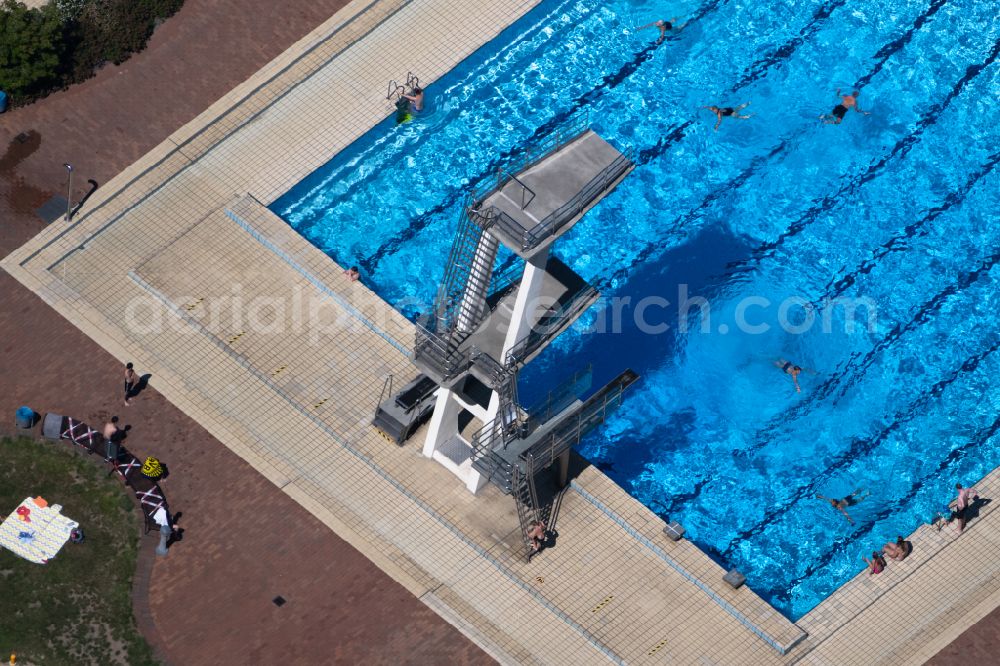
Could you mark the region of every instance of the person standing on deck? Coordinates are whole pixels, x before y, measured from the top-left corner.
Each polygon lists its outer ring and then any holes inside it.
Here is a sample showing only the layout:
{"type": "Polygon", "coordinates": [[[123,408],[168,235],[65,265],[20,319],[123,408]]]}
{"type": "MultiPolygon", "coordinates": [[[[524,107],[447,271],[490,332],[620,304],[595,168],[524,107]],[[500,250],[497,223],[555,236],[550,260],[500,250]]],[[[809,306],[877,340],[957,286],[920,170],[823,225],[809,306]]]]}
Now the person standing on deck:
{"type": "Polygon", "coordinates": [[[128,362],[126,365],[124,375],[124,403],[126,406],[130,406],[130,398],[137,382],[137,376],[134,371],[132,362],[128,362]]]}
{"type": "Polygon", "coordinates": [[[968,510],[972,502],[973,498],[978,499],[978,493],[975,488],[963,488],[962,483],[957,483],[956,487],[958,494],[956,501],[956,509],[953,515],[953,519],[957,518],[959,522],[957,531],[960,535],[965,527],[968,517],[968,510]]]}

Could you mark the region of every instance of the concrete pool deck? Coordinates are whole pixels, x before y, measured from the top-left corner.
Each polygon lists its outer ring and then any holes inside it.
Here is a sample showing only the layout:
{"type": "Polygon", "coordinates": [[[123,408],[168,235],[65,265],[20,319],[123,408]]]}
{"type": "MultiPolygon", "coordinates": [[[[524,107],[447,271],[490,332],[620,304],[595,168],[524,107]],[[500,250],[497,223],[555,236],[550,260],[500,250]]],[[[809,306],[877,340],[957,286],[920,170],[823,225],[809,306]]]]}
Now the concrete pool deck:
{"type": "MultiPolygon", "coordinates": [[[[519,539],[511,500],[488,491],[473,500],[444,470],[418,456],[414,446],[396,450],[366,426],[385,372],[412,373],[402,348],[413,338],[407,323],[362,286],[345,283],[337,267],[242,193],[268,202],[385,115],[384,84],[406,72],[372,69],[369,114],[346,122],[327,92],[350,64],[373,68],[369,55],[398,37],[398,29],[450,16],[442,3],[425,17],[402,14],[409,4],[381,5],[331,36],[346,20],[341,14],[203,116],[98,192],[70,230],[58,223],[3,262],[8,270],[115,355],[134,357],[154,373],[154,385],[254,466],[502,660],[555,662],[616,656],[627,661],[694,661],[701,657],[724,663],[810,660],[814,663],[870,663],[873,656],[932,644],[902,631],[892,605],[897,588],[867,590],[865,576],[852,581],[845,593],[857,594],[818,608],[807,638],[784,658],[710,594],[715,593],[778,644],[789,645],[802,633],[745,589],[733,593],[720,584],[720,570],[690,544],[665,541],[659,520],[592,469],[580,478],[563,505],[559,546],[526,567],[508,551],[519,539]],[[329,329],[318,347],[291,319],[282,324],[288,336],[204,325],[208,304],[234,299],[234,284],[241,284],[241,318],[271,325],[277,315],[251,303],[292,303],[297,296],[314,298],[329,329]],[[340,40],[367,18],[376,26],[360,53],[339,62],[340,40]],[[156,319],[182,322],[159,332],[140,332],[156,319]],[[316,57],[312,71],[295,58],[315,44],[316,57]],[[881,616],[893,631],[873,631],[881,616]],[[905,638],[893,644],[894,630],[905,638]]],[[[902,598],[915,631],[940,630],[977,594],[990,593],[989,568],[978,570],[973,588],[948,579],[948,570],[965,577],[971,555],[990,546],[988,511],[985,518],[934,558],[944,572],[919,566],[897,583],[922,591],[944,585],[942,597],[902,598]]],[[[463,53],[455,43],[424,58],[441,66],[421,78],[433,79],[491,34],[469,36],[463,53]]],[[[491,4],[499,29],[528,6],[491,4]]],[[[360,77],[354,80],[353,101],[367,100],[360,77]]]]}

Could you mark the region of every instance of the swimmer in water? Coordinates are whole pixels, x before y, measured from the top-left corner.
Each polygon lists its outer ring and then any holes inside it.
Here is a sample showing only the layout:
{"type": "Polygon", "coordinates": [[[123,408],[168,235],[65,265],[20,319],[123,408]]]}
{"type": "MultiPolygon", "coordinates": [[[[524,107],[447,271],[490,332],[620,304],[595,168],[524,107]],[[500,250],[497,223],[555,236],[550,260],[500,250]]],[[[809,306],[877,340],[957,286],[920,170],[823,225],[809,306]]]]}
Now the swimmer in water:
{"type": "Polygon", "coordinates": [[[836,94],[841,97],[841,103],[835,106],[830,114],[824,114],[819,117],[825,124],[840,124],[845,116],[848,110],[852,108],[856,111],[865,115],[869,115],[869,112],[862,111],[857,104],[857,98],[861,93],[855,90],[849,95],[841,95],[841,89],[838,88],[836,94]]]}
{"type": "Polygon", "coordinates": [[[863,491],[867,494],[860,496],[861,491],[863,490],[859,489],[844,498],[840,499],[834,499],[825,497],[821,495],[817,494],[815,498],[829,502],[833,507],[841,512],[851,524],[855,523],[847,511],[847,507],[853,506],[870,495],[870,491],[863,491]]]}
{"type": "Polygon", "coordinates": [[[424,93],[422,88],[418,87],[414,87],[411,91],[410,95],[403,94],[402,97],[410,102],[412,107],[415,112],[420,112],[423,110],[424,100],[424,93]]]}
{"type": "Polygon", "coordinates": [[[642,30],[647,28],[654,27],[658,29],[660,34],[657,43],[664,41],[667,31],[680,31],[687,23],[678,25],[676,23],[678,17],[674,17],[669,20],[658,20],[640,27],[638,30],[642,30]]]}
{"type": "Polygon", "coordinates": [[[797,380],[798,375],[802,372],[802,368],[782,358],[775,361],[774,365],[780,369],[791,377],[795,386],[796,392],[801,392],[801,389],[797,380]]]}
{"type": "Polygon", "coordinates": [[[722,121],[723,117],[732,117],[740,119],[749,119],[754,114],[746,115],[740,115],[738,112],[748,106],[751,102],[748,102],[736,107],[728,107],[706,106],[700,108],[709,110],[717,116],[717,121],[713,129],[717,131],[722,121]]]}

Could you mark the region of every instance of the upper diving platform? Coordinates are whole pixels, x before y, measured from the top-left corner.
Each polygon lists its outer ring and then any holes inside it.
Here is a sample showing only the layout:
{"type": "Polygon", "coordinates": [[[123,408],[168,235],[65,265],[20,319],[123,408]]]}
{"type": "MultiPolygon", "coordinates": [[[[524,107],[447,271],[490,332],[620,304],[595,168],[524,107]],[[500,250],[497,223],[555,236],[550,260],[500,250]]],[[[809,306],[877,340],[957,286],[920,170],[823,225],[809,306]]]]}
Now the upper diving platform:
{"type": "Polygon", "coordinates": [[[528,259],[547,248],[555,239],[568,230],[594,205],[635,167],[630,152],[622,153],[590,129],[583,129],[566,137],[560,134],[554,136],[533,155],[529,155],[523,168],[516,174],[505,168],[498,169],[496,180],[485,184],[472,194],[469,210],[470,218],[522,258],[528,259]]]}

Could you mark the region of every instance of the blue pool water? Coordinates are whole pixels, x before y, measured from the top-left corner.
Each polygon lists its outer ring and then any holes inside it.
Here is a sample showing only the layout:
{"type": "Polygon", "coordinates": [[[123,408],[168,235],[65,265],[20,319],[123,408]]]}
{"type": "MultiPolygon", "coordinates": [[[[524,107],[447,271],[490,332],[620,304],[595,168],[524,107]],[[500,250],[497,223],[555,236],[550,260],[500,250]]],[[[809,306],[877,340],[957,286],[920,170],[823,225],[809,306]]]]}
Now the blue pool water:
{"type": "Polygon", "coordinates": [[[585,113],[594,129],[619,147],[634,146],[638,167],[556,246],[561,258],[600,287],[607,302],[592,310],[521,375],[522,396],[528,397],[567,369],[593,362],[596,385],[628,365],[643,376],[609,424],[588,436],[581,452],[648,507],[683,523],[692,539],[718,560],[747,573],[749,585],[794,620],[863,568],[861,556],[930,519],[950,498],[955,481],[972,483],[1000,463],[1000,391],[990,382],[1000,372],[1000,336],[993,321],[1000,301],[999,153],[1000,31],[994,4],[966,0],[859,0],[679,3],[548,0],[427,90],[430,107],[414,123],[382,123],[275,203],[272,209],[343,265],[359,264],[366,284],[410,316],[430,301],[442,274],[465,193],[503,158],[585,113]],[[649,297],[677,302],[680,288],[710,301],[710,326],[680,331],[679,310],[649,297]],[[840,126],[823,125],[816,117],[836,104],[835,89],[858,86],[867,117],[851,112],[840,126]],[[682,13],[691,23],[657,48],[653,29],[636,33],[635,26],[682,13]],[[716,133],[702,104],[734,105],[749,101],[753,119],[726,120],[716,133]],[[872,495],[852,509],[853,525],[814,495],[844,496],[861,487],[872,495]],[[828,305],[835,298],[865,299],[876,308],[872,326],[861,308],[851,331],[844,308],[828,305]],[[806,366],[800,395],[773,363],[780,357],[806,366]],[[669,330],[640,330],[635,317],[644,298],[646,323],[670,325],[669,330]],[[739,314],[769,331],[748,332],[739,314]],[[816,319],[810,328],[805,302],[816,319]]]}

